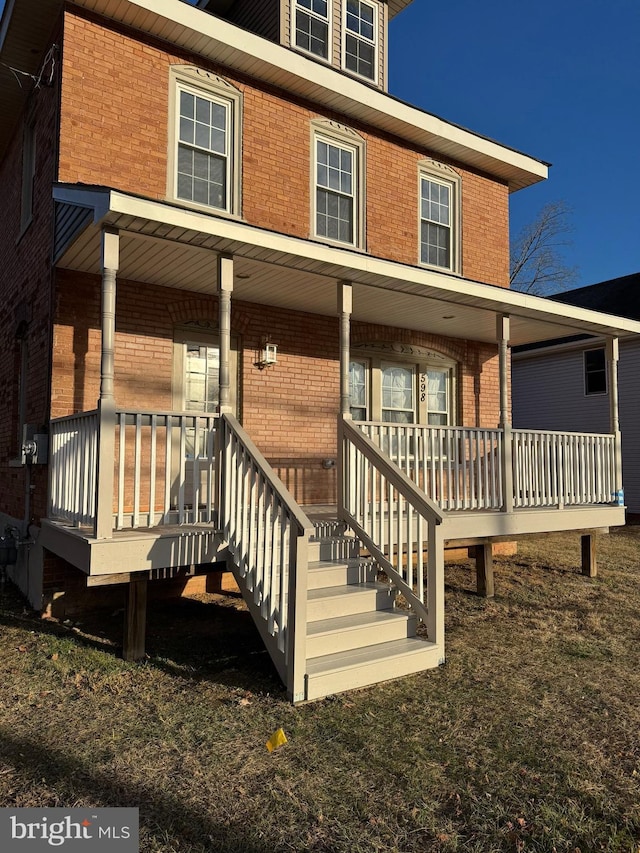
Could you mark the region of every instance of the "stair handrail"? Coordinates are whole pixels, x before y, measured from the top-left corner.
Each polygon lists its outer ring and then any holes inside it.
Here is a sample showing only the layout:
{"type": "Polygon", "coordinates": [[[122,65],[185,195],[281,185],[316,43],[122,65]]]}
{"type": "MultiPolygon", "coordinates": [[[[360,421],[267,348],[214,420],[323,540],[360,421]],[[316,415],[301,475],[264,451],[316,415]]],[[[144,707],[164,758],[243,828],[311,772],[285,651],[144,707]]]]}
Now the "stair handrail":
{"type": "Polygon", "coordinates": [[[306,612],[308,581],[308,544],[315,527],[237,419],[231,413],[223,413],[219,421],[218,469],[218,523],[229,549],[234,574],[273,661],[287,687],[290,699],[295,702],[306,698],[306,612]]]}
{"type": "Polygon", "coordinates": [[[339,479],[338,514],[354,531],[384,571],[403,594],[412,608],[426,625],[429,639],[439,645],[444,659],[444,567],[443,512],[375,443],[347,418],[339,418],[339,479]],[[387,498],[391,493],[389,486],[396,490],[400,510],[394,519],[388,505],[386,516],[383,512],[384,494],[376,495],[376,482],[380,489],[387,488],[387,498]],[[425,540],[427,544],[427,587],[425,603],[423,564],[425,540]],[[406,564],[403,572],[403,549],[406,545],[406,564]],[[402,501],[406,506],[406,515],[402,511],[402,501]],[[360,461],[356,455],[356,450],[362,456],[360,461]],[[415,572],[413,565],[414,553],[416,561],[415,572]],[[394,562],[394,544],[397,548],[394,562]],[[376,481],[375,471],[380,479],[376,481]],[[413,588],[415,579],[417,591],[413,588]]]}

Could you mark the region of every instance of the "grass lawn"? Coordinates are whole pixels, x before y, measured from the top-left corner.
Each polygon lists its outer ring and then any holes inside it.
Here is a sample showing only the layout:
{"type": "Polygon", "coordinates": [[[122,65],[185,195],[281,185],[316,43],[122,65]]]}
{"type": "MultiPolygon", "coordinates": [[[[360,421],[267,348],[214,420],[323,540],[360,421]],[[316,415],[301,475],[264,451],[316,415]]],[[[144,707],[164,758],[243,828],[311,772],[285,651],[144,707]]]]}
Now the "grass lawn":
{"type": "Polygon", "coordinates": [[[496,560],[496,599],[488,602],[475,596],[471,562],[447,568],[447,662],[441,669],[293,709],[288,703],[248,615],[232,596],[156,604],[150,606],[147,663],[130,665],[115,656],[123,614],[68,628],[34,618],[9,586],[0,604],[0,806],[139,806],[142,851],[224,851],[228,853],[276,853],[280,851],[436,853],[510,851],[640,851],[640,528],[625,528],[599,538],[599,577],[592,580],[579,575],[579,536],[561,535],[521,542],[518,556],[496,560]],[[266,739],[282,726],[289,743],[271,754],[265,748],[266,739]]]}

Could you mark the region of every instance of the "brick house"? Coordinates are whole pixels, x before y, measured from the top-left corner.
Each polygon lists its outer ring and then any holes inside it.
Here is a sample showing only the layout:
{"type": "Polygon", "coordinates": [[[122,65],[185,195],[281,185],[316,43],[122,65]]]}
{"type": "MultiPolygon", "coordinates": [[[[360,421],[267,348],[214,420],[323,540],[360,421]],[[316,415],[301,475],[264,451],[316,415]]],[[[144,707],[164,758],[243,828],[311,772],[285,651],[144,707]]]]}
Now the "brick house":
{"type": "Polygon", "coordinates": [[[40,0],[37,20],[27,0],[9,0],[0,25],[0,168],[0,309],[6,333],[0,342],[0,380],[5,404],[0,415],[0,521],[19,552],[10,574],[36,608],[56,614],[103,601],[115,589],[126,590],[125,657],[143,654],[147,590],[172,579],[188,589],[210,581],[223,566],[232,570],[293,702],[436,666],[444,659],[444,547],[475,547],[480,588],[490,593],[492,544],[537,531],[602,529],[621,523],[618,413],[612,403],[609,434],[546,437],[510,428],[509,347],[576,333],[596,334],[609,341],[609,381],[615,384],[617,339],[640,332],[640,324],[508,290],[508,196],[547,177],[547,164],[397,100],[386,93],[387,22],[411,0],[203,0],[195,7],[179,0],[40,0]],[[395,608],[396,590],[402,591],[412,611],[395,608]],[[426,640],[415,637],[417,619],[426,625],[426,640]],[[395,586],[377,581],[380,569],[395,586]]]}

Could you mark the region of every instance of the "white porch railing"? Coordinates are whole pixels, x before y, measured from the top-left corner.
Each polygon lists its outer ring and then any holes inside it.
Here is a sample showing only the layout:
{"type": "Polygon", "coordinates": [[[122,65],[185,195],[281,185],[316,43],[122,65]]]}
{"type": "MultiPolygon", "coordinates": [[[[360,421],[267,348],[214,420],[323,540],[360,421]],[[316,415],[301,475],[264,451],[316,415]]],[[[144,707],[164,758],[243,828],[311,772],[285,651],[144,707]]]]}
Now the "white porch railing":
{"type": "Polygon", "coordinates": [[[220,528],[229,547],[231,567],[271,657],[294,702],[305,699],[306,617],[308,558],[308,543],[314,527],[233,415],[226,414],[220,418],[220,528]]]}
{"type": "Polygon", "coordinates": [[[440,508],[394,463],[380,449],[364,432],[348,420],[341,420],[339,428],[340,492],[338,503],[338,514],[354,531],[426,625],[429,639],[440,647],[444,660],[444,550],[440,525],[444,519],[440,508]],[[425,586],[425,550],[426,556],[426,591],[425,586]]]}
{"type": "Polygon", "coordinates": [[[96,497],[96,481],[98,438],[98,411],[91,411],[54,420],[51,424],[50,447],[50,461],[49,516],[62,519],[78,525],[92,525],[95,517],[96,497]]]}
{"type": "Polygon", "coordinates": [[[513,430],[513,461],[514,507],[534,507],[616,503],[615,435],[606,434],[589,434],[540,431],[513,430]]]}
{"type": "MultiPolygon", "coordinates": [[[[215,517],[215,435],[218,416],[209,414],[198,415],[175,412],[146,412],[130,410],[116,410],[115,418],[113,457],[114,463],[114,494],[99,497],[112,502],[113,529],[148,527],[172,523],[211,522],[215,517]]],[[[52,420],[50,471],[51,484],[50,517],[63,519],[77,525],[92,525],[96,518],[99,417],[97,411],[52,420]]]]}
{"type": "Polygon", "coordinates": [[[367,436],[421,489],[444,510],[499,509],[503,505],[502,482],[502,431],[476,428],[407,425],[378,422],[367,422],[357,424],[367,436]]]}
{"type": "MultiPolygon", "coordinates": [[[[362,422],[357,425],[410,479],[444,510],[498,510],[504,508],[503,467],[504,436],[502,430],[456,427],[434,427],[373,422],[362,422]]],[[[565,433],[545,431],[512,430],[513,504],[515,508],[546,507],[617,503],[616,487],[615,436],[608,434],[565,433]]]]}

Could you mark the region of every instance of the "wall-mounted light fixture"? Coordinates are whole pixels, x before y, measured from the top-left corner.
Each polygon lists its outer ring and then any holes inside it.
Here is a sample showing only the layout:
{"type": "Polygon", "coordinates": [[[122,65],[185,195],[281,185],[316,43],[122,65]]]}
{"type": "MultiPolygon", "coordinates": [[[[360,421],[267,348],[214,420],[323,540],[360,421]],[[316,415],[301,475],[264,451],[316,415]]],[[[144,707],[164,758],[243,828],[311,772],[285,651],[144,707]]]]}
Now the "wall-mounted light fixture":
{"type": "Polygon", "coordinates": [[[269,337],[264,337],[261,342],[261,348],[256,359],[255,366],[262,370],[277,363],[277,345],[270,341],[269,337]]]}

